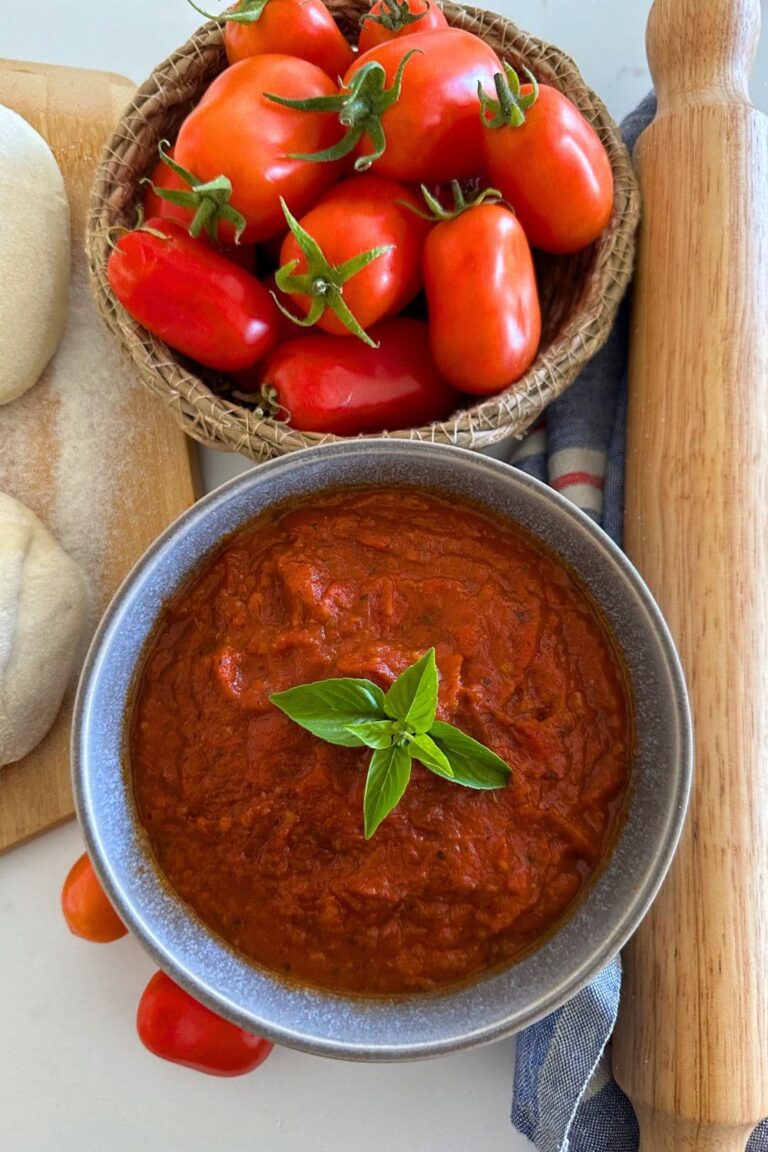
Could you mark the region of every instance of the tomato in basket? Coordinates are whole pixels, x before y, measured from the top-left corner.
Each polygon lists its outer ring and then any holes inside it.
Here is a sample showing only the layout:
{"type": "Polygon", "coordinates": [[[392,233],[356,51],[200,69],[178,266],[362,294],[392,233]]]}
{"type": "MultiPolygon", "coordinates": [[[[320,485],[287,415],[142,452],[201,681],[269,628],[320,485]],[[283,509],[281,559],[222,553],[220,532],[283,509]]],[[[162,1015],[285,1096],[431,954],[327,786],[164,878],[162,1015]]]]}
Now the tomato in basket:
{"type": "Polygon", "coordinates": [[[420,32],[434,31],[448,26],[447,21],[442,11],[433,0],[376,0],[369,11],[361,19],[361,30],[359,40],[359,50],[363,53],[383,42],[420,32]]]}
{"type": "Polygon", "coordinates": [[[232,263],[206,243],[195,239],[176,221],[155,217],[139,228],[123,234],[109,257],[107,268],[108,281],[115,296],[137,322],[167,344],[204,365],[223,372],[242,370],[255,364],[271,350],[279,335],[279,313],[271,295],[257,278],[232,263]]]}
{"type": "MultiPolygon", "coordinates": [[[[175,165],[173,148],[165,152],[162,141],[159,147],[159,158],[150,176],[145,182],[145,190],[143,198],[143,218],[161,217],[175,220],[192,232],[196,214],[195,207],[184,207],[184,199],[194,202],[188,172],[185,180],[180,174],[180,169],[175,165]]],[[[218,235],[222,219],[219,213],[207,219],[199,232],[198,238],[211,244],[230,260],[250,272],[257,272],[257,254],[254,246],[237,243],[231,247],[219,248],[218,235]],[[210,223],[214,226],[209,231],[206,225],[210,223]]]]}
{"type": "MultiPolygon", "coordinates": [[[[175,160],[204,183],[222,176],[231,181],[231,207],[245,218],[244,243],[264,241],[286,229],[280,200],[284,197],[294,215],[303,213],[338,177],[342,168],[338,162],[319,164],[294,156],[326,149],[337,143],[342,132],[336,114],[320,111],[301,112],[265,98],[264,93],[278,93],[281,97],[324,98],[338,94],[337,86],[319,67],[304,60],[283,55],[253,56],[226,69],[215,79],[196,106],[182,124],[175,145],[175,160]]],[[[234,234],[233,225],[221,226],[221,240],[226,243],[234,234]]]]}
{"type": "Polygon", "coordinates": [[[424,263],[425,283],[429,317],[430,350],[440,373],[455,387],[474,396],[496,393],[522,376],[536,357],[541,331],[540,305],[531,250],[520,222],[509,208],[495,199],[493,190],[486,191],[472,203],[466,205],[458,185],[454,184],[455,208],[447,211],[424,189],[424,196],[438,221],[426,240],[424,263]]]}
{"type": "Polygon", "coordinates": [[[192,4],[202,14],[224,22],[224,43],[228,62],[232,64],[253,56],[265,54],[281,54],[298,57],[317,65],[334,80],[343,75],[353,61],[352,49],[337,25],[331,13],[322,0],[241,0],[233,8],[219,16],[213,16],[192,4]]]}
{"type": "Polygon", "coordinates": [[[378,347],[370,347],[353,337],[312,334],[279,345],[254,372],[237,376],[239,390],[252,393],[266,414],[285,419],[296,430],[352,435],[415,427],[448,417],[458,407],[459,396],[442,378],[431,357],[426,323],[402,316],[372,328],[371,335],[378,347]]]}
{"type": "Polygon", "coordinates": [[[290,313],[331,334],[346,335],[348,330],[362,338],[367,327],[398,313],[413,300],[423,286],[422,259],[425,240],[432,224],[415,213],[421,203],[412,190],[399,183],[369,174],[335,184],[298,223],[289,216],[290,231],[283,241],[276,283],[283,293],[292,293],[290,313]]]}
{"type": "Polygon", "coordinates": [[[481,92],[485,130],[483,137],[486,169],[492,185],[500,190],[513,207],[532,246],[556,254],[574,253],[595,241],[607,225],[613,210],[613,177],[609,157],[595,130],[566,96],[551,86],[539,84],[529,71],[529,83],[521,85],[515,71],[508,65],[493,78],[497,100],[481,92]]]}
{"type": "Polygon", "coordinates": [[[375,174],[399,181],[434,183],[477,175],[483,168],[483,129],[478,98],[478,86],[489,87],[502,64],[490,45],[469,32],[455,28],[446,28],[387,41],[360,55],[345,76],[336,100],[318,100],[309,96],[287,98],[270,87],[264,91],[281,106],[311,117],[333,107],[347,134],[335,146],[307,154],[323,168],[353,151],[358,172],[374,165],[375,174]]]}

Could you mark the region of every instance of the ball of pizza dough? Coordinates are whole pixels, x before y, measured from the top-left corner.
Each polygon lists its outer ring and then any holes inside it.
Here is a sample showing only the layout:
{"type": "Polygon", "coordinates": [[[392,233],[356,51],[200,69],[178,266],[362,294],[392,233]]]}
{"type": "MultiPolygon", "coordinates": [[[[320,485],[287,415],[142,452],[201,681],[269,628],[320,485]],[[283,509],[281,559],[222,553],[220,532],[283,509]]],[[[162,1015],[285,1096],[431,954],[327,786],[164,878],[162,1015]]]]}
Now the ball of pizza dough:
{"type": "Polygon", "coordinates": [[[66,323],[70,263],[69,209],[63,179],[54,157],[45,141],[25,120],[10,109],[0,106],[0,348],[0,405],[13,401],[36,383],[59,344],[66,323]]]}
{"type": "Polygon", "coordinates": [[[30,509],[0,491],[0,767],[22,759],[42,740],[56,717],[73,668],[83,634],[87,613],[87,588],[81,569],[67,554],[30,509]]]}

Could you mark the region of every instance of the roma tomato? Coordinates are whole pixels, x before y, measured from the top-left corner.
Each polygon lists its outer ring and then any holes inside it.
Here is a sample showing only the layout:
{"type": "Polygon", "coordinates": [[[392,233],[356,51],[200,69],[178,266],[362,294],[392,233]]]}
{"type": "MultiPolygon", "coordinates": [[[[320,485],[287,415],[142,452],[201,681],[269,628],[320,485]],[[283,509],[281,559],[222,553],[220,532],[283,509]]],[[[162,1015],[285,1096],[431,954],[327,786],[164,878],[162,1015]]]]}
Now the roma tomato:
{"type": "Polygon", "coordinates": [[[336,306],[350,311],[362,330],[399,312],[416,297],[423,284],[422,261],[424,242],[432,224],[404,205],[421,208],[419,198],[404,185],[372,175],[364,175],[338,184],[328,191],[298,223],[321,250],[325,260],[320,262],[311,245],[302,244],[301,233],[289,232],[283,242],[280,255],[281,272],[276,277],[281,288],[292,292],[293,311],[304,316],[318,311],[317,327],[333,335],[345,335],[350,327],[336,306]],[[388,249],[356,271],[352,271],[360,254],[379,248],[388,249]],[[353,273],[347,278],[344,265],[353,273]]]}
{"type": "Polygon", "coordinates": [[[157,972],[149,981],[140,1000],[137,1013],[137,1032],[142,1042],[149,1051],[162,1058],[212,1075],[232,1077],[248,1073],[264,1062],[273,1049],[273,1044],[240,1028],[221,1017],[192,997],[163,972],[157,972]]]}
{"type": "Polygon", "coordinates": [[[225,22],[224,43],[228,61],[231,65],[253,56],[265,54],[281,54],[298,57],[318,66],[334,81],[343,76],[353,61],[352,49],[335,22],[332,15],[322,0],[242,0],[219,18],[225,22]]]}
{"type": "MultiPolygon", "coordinates": [[[[400,96],[381,114],[381,126],[386,142],[384,153],[375,160],[375,173],[392,179],[416,183],[435,183],[477,175],[483,169],[483,129],[478,112],[477,84],[487,85],[501,66],[496,53],[478,37],[459,29],[448,28],[438,31],[419,33],[384,43],[362,54],[343,78],[348,86],[367,64],[378,64],[383,68],[388,86],[395,84],[398,69],[407,53],[413,52],[403,67],[400,96]]],[[[376,141],[365,131],[356,148],[357,159],[376,152],[376,141]]]]}
{"type": "MultiPolygon", "coordinates": [[[[205,182],[224,174],[232,183],[231,206],[246,219],[243,243],[264,241],[286,229],[280,201],[284,198],[294,213],[303,213],[338,177],[340,166],[335,161],[325,164],[289,158],[295,153],[311,153],[328,148],[338,142],[341,130],[337,117],[331,112],[301,112],[265,98],[266,92],[286,98],[325,97],[337,94],[338,88],[320,68],[304,60],[282,55],[268,55],[251,57],[226,69],[209,87],[200,102],[181,125],[175,147],[176,161],[205,182]]],[[[228,240],[222,224],[222,239],[228,240]]]]}
{"type": "Polygon", "coordinates": [[[265,287],[252,275],[232,263],[203,242],[192,238],[177,221],[153,217],[143,228],[124,234],[109,257],[107,270],[109,282],[116,297],[135,320],[169,345],[206,366],[221,371],[239,371],[254,364],[272,349],[278,338],[279,324],[277,308],[265,287]]]}
{"type": "Polygon", "coordinates": [[[312,154],[321,167],[354,151],[357,171],[375,165],[376,174],[394,180],[432,184],[477,175],[483,168],[483,129],[478,106],[478,85],[488,86],[502,66],[495,52],[480,38],[454,27],[418,33],[382,43],[359,56],[345,75],[341,91],[333,102],[290,98],[287,106],[308,116],[317,116],[321,109],[334,109],[347,133],[335,147],[312,154]]]}
{"type": "Polygon", "coordinates": [[[458,405],[458,396],[441,377],[430,355],[427,327],[421,320],[401,318],[385,322],[370,331],[379,346],[374,349],[349,336],[311,335],[279,345],[254,373],[250,383],[239,378],[242,389],[260,393],[268,404],[279,405],[293,429],[351,435],[418,426],[448,417],[458,405]]]}
{"type": "Polygon", "coordinates": [[[386,41],[417,33],[435,30],[448,27],[447,21],[441,9],[431,0],[376,0],[369,12],[362,17],[359,47],[361,54],[386,41]]]}
{"type": "Polygon", "coordinates": [[[505,64],[505,73],[498,73],[494,80],[498,100],[483,96],[483,115],[487,129],[483,136],[485,164],[490,181],[513,206],[532,246],[558,255],[576,252],[594,242],[609,222],[613,208],[613,175],[608,155],[596,132],[569,99],[556,89],[533,82],[521,85],[515,71],[505,64]]]}
{"type": "Polygon", "coordinates": [[[476,395],[496,393],[523,375],[536,356],[541,332],[540,308],[531,251],[521,225],[512,212],[500,203],[479,203],[435,225],[426,242],[424,262],[431,353],[442,375],[458,389],[476,395]]]}
{"type": "Polygon", "coordinates": [[[73,934],[91,942],[106,943],[114,941],[126,935],[128,931],[113,908],[97,877],[87,854],[83,854],[73,865],[64,882],[61,897],[62,912],[69,928],[73,934]]]}

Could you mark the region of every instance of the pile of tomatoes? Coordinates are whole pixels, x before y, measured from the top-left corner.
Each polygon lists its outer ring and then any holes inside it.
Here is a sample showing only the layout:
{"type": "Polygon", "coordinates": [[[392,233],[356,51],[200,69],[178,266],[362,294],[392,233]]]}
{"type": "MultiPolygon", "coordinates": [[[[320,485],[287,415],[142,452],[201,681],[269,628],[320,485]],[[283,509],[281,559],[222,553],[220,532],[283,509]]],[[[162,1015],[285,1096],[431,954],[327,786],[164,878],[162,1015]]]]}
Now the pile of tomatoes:
{"type": "Polygon", "coordinates": [[[483,39],[449,25],[433,0],[377,0],[362,20],[357,52],[350,46],[321,0],[242,0],[222,17],[228,64],[184,121],[172,149],[163,147],[145,193],[143,221],[117,241],[107,267],[112,290],[135,320],[181,353],[230,379],[235,395],[301,431],[353,434],[407,428],[446,418],[471,397],[496,393],[524,375],[538,353],[542,320],[531,247],[566,255],[593,243],[609,222],[614,202],[610,161],[595,131],[568,99],[527,72],[524,84],[483,39]]]}

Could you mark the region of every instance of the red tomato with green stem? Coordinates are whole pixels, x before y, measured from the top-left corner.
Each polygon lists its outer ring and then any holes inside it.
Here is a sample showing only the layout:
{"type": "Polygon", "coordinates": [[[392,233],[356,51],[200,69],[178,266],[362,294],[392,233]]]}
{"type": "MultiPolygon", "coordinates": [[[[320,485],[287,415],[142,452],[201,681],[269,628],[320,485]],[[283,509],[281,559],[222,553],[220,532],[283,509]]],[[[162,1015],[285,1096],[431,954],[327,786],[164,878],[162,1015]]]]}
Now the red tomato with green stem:
{"type": "Polygon", "coordinates": [[[424,244],[431,225],[413,211],[421,203],[413,191],[399,183],[369,174],[334,185],[299,222],[288,220],[291,230],[283,241],[276,281],[281,291],[292,293],[293,313],[331,334],[344,335],[350,330],[360,337],[360,330],[398,313],[412,301],[423,286],[422,259],[424,244]],[[379,253],[372,261],[367,258],[371,250],[379,253]],[[349,312],[356,323],[350,326],[349,312]]]}
{"type": "MultiPolygon", "coordinates": [[[[327,98],[337,94],[338,88],[320,68],[304,60],[282,55],[253,56],[226,69],[214,80],[198,104],[182,124],[175,145],[175,160],[204,184],[224,176],[231,184],[230,206],[245,218],[244,243],[264,241],[286,229],[280,202],[283,197],[294,213],[302,214],[336,180],[341,171],[340,163],[316,164],[293,156],[333,146],[342,134],[337,117],[330,112],[317,111],[301,112],[265,98],[267,92],[287,98],[300,97],[327,98]]],[[[235,230],[225,220],[219,237],[227,244],[235,230]]]]}
{"type": "MultiPolygon", "coordinates": [[[[231,247],[221,248],[219,244],[218,225],[227,218],[226,211],[228,200],[226,195],[220,207],[212,195],[213,210],[205,213],[207,194],[191,173],[185,173],[186,179],[180,175],[181,169],[175,165],[173,148],[164,151],[165,142],[159,144],[159,158],[149,178],[144,181],[143,218],[161,217],[176,220],[195,236],[194,225],[198,221],[197,238],[210,243],[231,261],[251,272],[255,272],[257,265],[255,246],[238,243],[231,247]]],[[[238,221],[229,216],[230,221],[237,231],[238,221]]]]}
{"type": "Polygon", "coordinates": [[[376,0],[369,12],[361,17],[361,30],[359,40],[359,50],[363,53],[376,46],[387,41],[416,33],[426,32],[448,27],[448,23],[441,9],[431,0],[376,0]]]}
{"type": "Polygon", "coordinates": [[[109,257],[107,268],[108,279],[115,296],[137,322],[172,347],[208,367],[224,372],[241,370],[251,366],[268,353],[277,341],[279,329],[278,308],[261,282],[198,239],[191,238],[181,224],[169,219],[151,218],[142,228],[123,234],[109,257]]]}
{"type": "Polygon", "coordinates": [[[95,872],[87,854],[82,854],[71,868],[64,882],[61,897],[62,912],[69,928],[73,934],[91,942],[108,943],[124,937],[128,931],[114,910],[95,872]]]}
{"type": "Polygon", "coordinates": [[[310,116],[334,110],[347,133],[342,140],[327,149],[301,153],[302,158],[312,158],[322,167],[354,152],[356,171],[374,166],[375,174],[398,181],[431,184],[478,175],[483,169],[483,126],[479,115],[477,90],[493,83],[493,76],[502,68],[498,57],[489,45],[470,33],[452,27],[387,41],[361,55],[345,75],[341,91],[332,99],[292,98],[287,101],[270,89],[270,99],[310,116]]]}
{"type": "Polygon", "coordinates": [[[485,165],[490,181],[512,205],[532,246],[558,255],[577,252],[595,241],[610,221],[613,209],[613,176],[609,156],[594,129],[567,97],[553,87],[539,84],[529,71],[529,83],[521,85],[515,71],[508,65],[494,77],[495,101],[480,87],[485,131],[483,137],[485,165]]]}
{"type": "Polygon", "coordinates": [[[384,322],[370,330],[377,347],[371,347],[350,336],[311,335],[281,344],[248,378],[238,377],[241,390],[252,392],[266,413],[286,420],[295,430],[350,435],[416,427],[446,418],[458,407],[459,397],[439,374],[430,353],[427,326],[423,321],[402,317],[384,322]]]}
{"type": "Polygon", "coordinates": [[[343,75],[353,60],[352,49],[337,25],[331,13],[322,0],[242,0],[220,16],[211,15],[190,0],[192,8],[208,18],[224,23],[224,45],[229,65],[253,56],[267,54],[281,54],[298,57],[316,65],[334,80],[343,75]]]}
{"type": "Polygon", "coordinates": [[[136,1024],[139,1037],[149,1051],[163,1059],[212,1075],[227,1077],[242,1075],[254,1070],[267,1059],[274,1047],[272,1043],[229,1022],[192,997],[163,972],[157,972],[149,981],[139,1002],[136,1024]]]}
{"type": "Polygon", "coordinates": [[[437,221],[426,241],[424,260],[424,271],[429,320],[430,349],[440,372],[454,387],[474,395],[496,394],[524,374],[537,355],[541,331],[540,307],[531,250],[519,220],[502,202],[486,202],[490,192],[483,193],[473,204],[465,205],[458,185],[453,185],[457,203],[454,212],[447,211],[424,189],[425,197],[437,221]]]}

